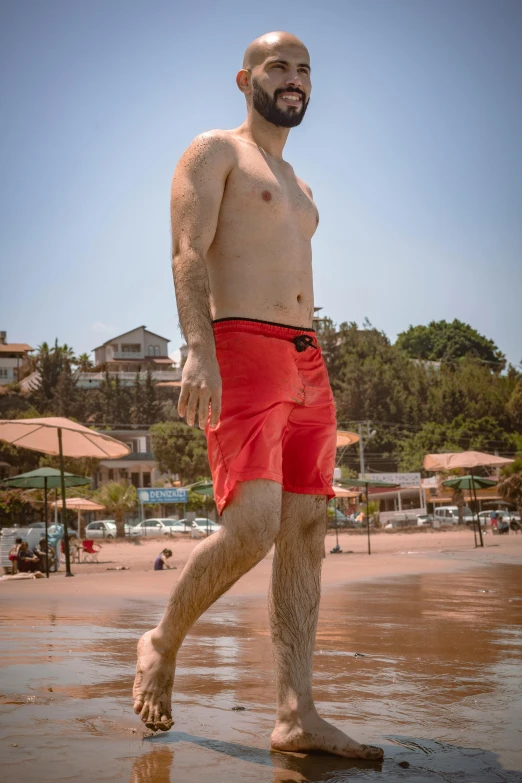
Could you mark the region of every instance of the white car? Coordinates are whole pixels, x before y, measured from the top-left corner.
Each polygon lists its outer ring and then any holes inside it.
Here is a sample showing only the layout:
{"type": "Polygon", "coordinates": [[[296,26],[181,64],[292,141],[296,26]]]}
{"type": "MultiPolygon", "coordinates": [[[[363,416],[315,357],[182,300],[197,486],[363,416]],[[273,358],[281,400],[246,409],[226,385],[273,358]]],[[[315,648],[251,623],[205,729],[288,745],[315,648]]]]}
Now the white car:
{"type": "Polygon", "coordinates": [[[89,523],[85,528],[85,538],[88,539],[103,538],[108,539],[112,539],[116,538],[117,532],[117,526],[114,520],[100,520],[89,523]]]}
{"type": "MultiPolygon", "coordinates": [[[[185,532],[185,525],[180,523],[180,521],[167,518],[164,519],[157,518],[153,519],[148,519],[141,522],[130,529],[130,537],[155,537],[170,536],[176,533],[185,532]]],[[[189,525],[187,532],[191,531],[189,525]]]]}
{"type": "Polygon", "coordinates": [[[217,532],[221,529],[221,525],[207,518],[197,518],[192,522],[190,523],[186,520],[181,520],[179,521],[191,525],[193,531],[196,531],[203,536],[211,535],[213,533],[217,532]]]}

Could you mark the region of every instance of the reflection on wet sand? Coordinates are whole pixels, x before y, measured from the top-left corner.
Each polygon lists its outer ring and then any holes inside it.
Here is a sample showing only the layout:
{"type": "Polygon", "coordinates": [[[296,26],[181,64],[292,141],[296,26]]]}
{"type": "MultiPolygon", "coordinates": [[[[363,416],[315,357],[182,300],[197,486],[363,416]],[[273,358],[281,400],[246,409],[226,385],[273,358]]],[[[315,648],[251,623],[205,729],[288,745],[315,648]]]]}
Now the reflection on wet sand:
{"type": "Polygon", "coordinates": [[[144,740],[130,700],[137,637],[160,616],[161,603],[131,600],[102,609],[78,607],[77,613],[54,598],[52,606],[36,599],[21,621],[18,607],[3,603],[0,631],[2,780],[31,782],[68,778],[76,781],[129,780],[133,783],[217,783],[273,783],[358,780],[475,782],[520,781],[522,768],[520,744],[522,668],[522,583],[520,566],[508,565],[448,575],[413,576],[349,585],[326,593],[322,604],[315,659],[315,694],[321,714],[363,742],[384,744],[386,756],[382,765],[322,756],[274,753],[267,748],[274,715],[272,657],[265,601],[225,597],[195,625],[178,659],[174,712],[177,724],[170,733],[144,740]]]}

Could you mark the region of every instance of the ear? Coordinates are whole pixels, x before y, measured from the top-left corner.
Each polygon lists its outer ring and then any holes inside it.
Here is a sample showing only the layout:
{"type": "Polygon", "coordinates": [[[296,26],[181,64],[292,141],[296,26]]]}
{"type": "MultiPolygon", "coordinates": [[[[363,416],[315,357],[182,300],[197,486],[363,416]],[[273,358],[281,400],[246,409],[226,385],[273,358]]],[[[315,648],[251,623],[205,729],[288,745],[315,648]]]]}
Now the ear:
{"type": "Polygon", "coordinates": [[[239,89],[242,93],[247,94],[251,92],[251,86],[250,71],[245,69],[241,69],[238,73],[236,77],[236,83],[239,89]]]}

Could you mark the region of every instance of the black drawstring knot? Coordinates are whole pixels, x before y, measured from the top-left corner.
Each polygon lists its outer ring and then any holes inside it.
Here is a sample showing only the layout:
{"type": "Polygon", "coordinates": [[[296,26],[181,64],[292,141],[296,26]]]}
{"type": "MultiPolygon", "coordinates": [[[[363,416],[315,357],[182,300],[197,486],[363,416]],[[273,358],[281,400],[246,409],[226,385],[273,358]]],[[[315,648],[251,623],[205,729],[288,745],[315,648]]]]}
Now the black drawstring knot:
{"type": "Polygon", "coordinates": [[[305,350],[309,347],[316,347],[312,336],[305,334],[296,336],[292,341],[294,342],[297,351],[301,352],[305,350]]]}

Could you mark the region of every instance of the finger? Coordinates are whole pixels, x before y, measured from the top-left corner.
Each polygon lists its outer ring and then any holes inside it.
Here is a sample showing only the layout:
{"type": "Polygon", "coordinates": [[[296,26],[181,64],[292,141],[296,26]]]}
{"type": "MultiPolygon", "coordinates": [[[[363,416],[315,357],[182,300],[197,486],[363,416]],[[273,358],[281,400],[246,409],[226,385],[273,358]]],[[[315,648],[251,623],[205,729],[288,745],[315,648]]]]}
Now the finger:
{"type": "Polygon", "coordinates": [[[221,400],[222,396],[221,391],[221,387],[220,389],[215,390],[211,398],[211,415],[210,426],[215,427],[218,425],[221,413],[221,400]]]}
{"type": "Polygon", "coordinates": [[[200,390],[196,388],[191,391],[186,408],[186,421],[189,426],[193,426],[195,422],[196,414],[198,403],[199,398],[200,390]]]}
{"type": "Polygon", "coordinates": [[[208,389],[201,389],[200,392],[198,413],[199,425],[200,429],[205,429],[208,419],[209,413],[210,393],[208,389]]]}
{"type": "Polygon", "coordinates": [[[185,415],[187,403],[189,398],[191,389],[187,384],[182,384],[180,396],[178,402],[178,412],[179,416],[183,418],[185,415]]]}

